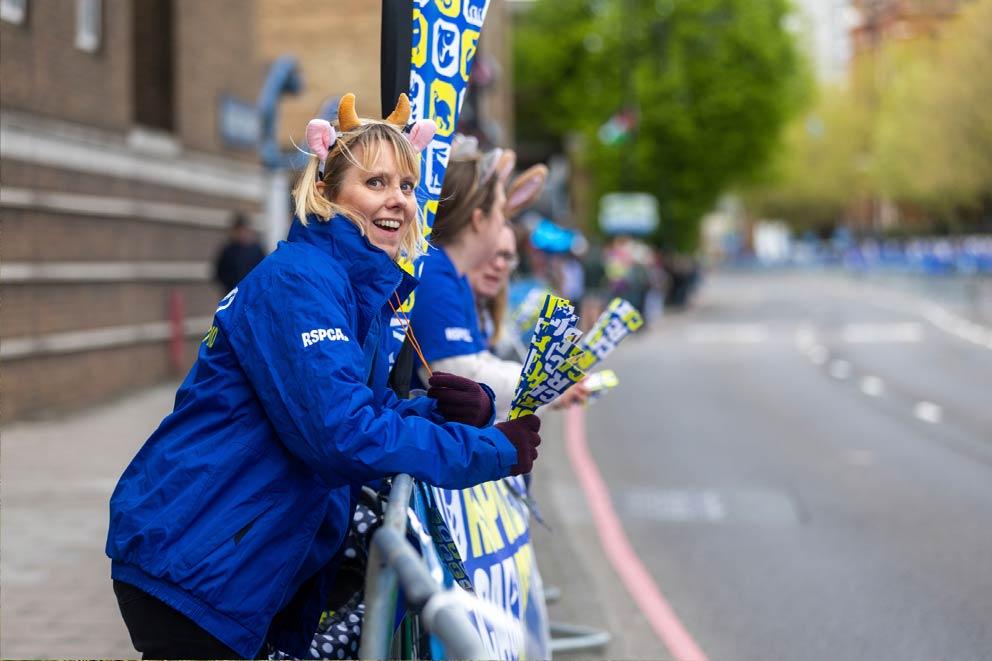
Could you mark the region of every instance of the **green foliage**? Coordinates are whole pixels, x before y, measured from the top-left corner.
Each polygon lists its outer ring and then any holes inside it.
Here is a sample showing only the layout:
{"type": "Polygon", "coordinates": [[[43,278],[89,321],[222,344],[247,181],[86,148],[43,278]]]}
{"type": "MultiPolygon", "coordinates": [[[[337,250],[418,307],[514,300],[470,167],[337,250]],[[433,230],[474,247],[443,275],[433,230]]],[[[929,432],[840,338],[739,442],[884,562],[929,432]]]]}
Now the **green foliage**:
{"type": "Polygon", "coordinates": [[[921,42],[911,51],[890,53],[889,57],[900,65],[883,91],[874,138],[879,192],[898,200],[904,200],[938,212],[978,206],[992,195],[992,72],[992,40],[987,26],[992,25],[992,0],[981,0],[963,6],[962,12],[946,30],[935,47],[921,42]]]}
{"type": "Polygon", "coordinates": [[[869,151],[871,116],[869,107],[842,88],[830,87],[821,91],[811,108],[786,128],[782,149],[775,155],[765,180],[743,190],[745,205],[753,212],[765,217],[787,219],[798,229],[816,229],[834,225],[851,202],[867,194],[871,187],[871,164],[869,151]]]}
{"type": "Polygon", "coordinates": [[[962,4],[962,13],[942,28],[939,39],[920,38],[906,42],[893,42],[863,59],[853,68],[849,86],[823,89],[814,106],[787,129],[785,147],[777,157],[769,180],[744,192],[749,209],[760,215],[784,218],[799,227],[836,224],[853,205],[872,199],[887,199],[926,215],[931,221],[955,224],[956,216],[978,216],[974,211],[992,202],[992,43],[987,26],[992,24],[992,0],[976,0],[962,4]],[[821,130],[808,130],[814,124],[821,130]]]}
{"type": "Polygon", "coordinates": [[[595,189],[590,210],[594,215],[599,195],[616,190],[647,191],[658,196],[663,216],[659,239],[673,247],[690,250],[698,239],[698,221],[728,186],[758,178],[777,145],[781,128],[802,103],[807,84],[806,68],[789,34],[781,27],[790,7],[786,0],[656,0],[538,0],[515,27],[515,75],[518,140],[561,145],[565,137],[576,132],[585,138],[584,164],[592,174],[595,189]],[[597,129],[627,105],[636,109],[639,122],[633,139],[617,146],[600,144],[597,129]]]}

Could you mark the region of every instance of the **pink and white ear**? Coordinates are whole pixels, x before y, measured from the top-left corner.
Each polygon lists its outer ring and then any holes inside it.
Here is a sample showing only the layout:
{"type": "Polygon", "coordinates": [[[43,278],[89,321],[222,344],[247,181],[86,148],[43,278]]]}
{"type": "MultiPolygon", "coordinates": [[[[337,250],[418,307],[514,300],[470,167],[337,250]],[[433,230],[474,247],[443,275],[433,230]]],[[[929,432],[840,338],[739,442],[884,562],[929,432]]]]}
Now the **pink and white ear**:
{"type": "Polygon", "coordinates": [[[505,214],[507,218],[511,218],[535,201],[540,195],[543,190],[548,174],[548,168],[542,164],[537,164],[528,169],[515,179],[508,189],[506,197],[505,214]]]}
{"type": "Polygon", "coordinates": [[[434,120],[429,118],[419,120],[414,123],[407,135],[408,139],[418,152],[426,148],[432,140],[437,130],[437,126],[434,120]]]}
{"type": "Polygon", "coordinates": [[[514,151],[510,149],[504,149],[500,155],[496,165],[496,173],[498,181],[504,186],[512,173],[516,163],[516,155],[514,151]]]}
{"type": "Polygon", "coordinates": [[[326,160],[330,148],[336,140],[336,131],[327,120],[319,119],[312,119],[308,124],[305,133],[307,144],[311,152],[317,156],[321,162],[326,160]]]}

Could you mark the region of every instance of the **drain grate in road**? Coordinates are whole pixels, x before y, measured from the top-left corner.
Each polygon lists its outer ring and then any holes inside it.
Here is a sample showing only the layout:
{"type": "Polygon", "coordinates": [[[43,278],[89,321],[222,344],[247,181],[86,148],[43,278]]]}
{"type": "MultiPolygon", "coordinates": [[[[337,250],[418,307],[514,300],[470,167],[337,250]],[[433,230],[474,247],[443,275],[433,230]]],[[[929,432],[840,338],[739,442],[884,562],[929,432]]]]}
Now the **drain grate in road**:
{"type": "Polygon", "coordinates": [[[798,505],[792,496],[784,491],[762,488],[722,489],[666,489],[643,487],[627,488],[618,494],[617,500],[622,517],[644,519],[667,523],[715,523],[796,524],[800,519],[798,505]]]}

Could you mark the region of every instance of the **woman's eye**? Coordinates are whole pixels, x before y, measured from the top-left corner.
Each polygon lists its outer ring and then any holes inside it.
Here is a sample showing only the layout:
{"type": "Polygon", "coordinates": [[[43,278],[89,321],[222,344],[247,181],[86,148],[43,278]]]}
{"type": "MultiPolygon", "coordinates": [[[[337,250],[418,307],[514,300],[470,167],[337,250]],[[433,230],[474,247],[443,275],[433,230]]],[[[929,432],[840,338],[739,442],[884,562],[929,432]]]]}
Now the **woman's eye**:
{"type": "Polygon", "coordinates": [[[379,187],[383,185],[383,179],[380,177],[374,177],[367,180],[367,184],[371,187],[379,187]]]}
{"type": "Polygon", "coordinates": [[[405,181],[401,183],[401,190],[407,193],[411,193],[414,191],[415,187],[414,183],[409,181],[405,181]]]}

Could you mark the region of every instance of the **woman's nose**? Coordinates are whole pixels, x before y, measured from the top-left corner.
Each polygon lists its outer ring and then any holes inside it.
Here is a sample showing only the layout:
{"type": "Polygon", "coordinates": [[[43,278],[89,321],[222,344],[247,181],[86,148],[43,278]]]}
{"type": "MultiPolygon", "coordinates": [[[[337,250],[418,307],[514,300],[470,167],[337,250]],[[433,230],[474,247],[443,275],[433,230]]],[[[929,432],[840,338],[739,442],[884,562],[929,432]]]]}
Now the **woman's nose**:
{"type": "Polygon", "coordinates": [[[387,201],[389,205],[394,207],[401,206],[405,206],[406,198],[400,187],[396,186],[389,189],[388,194],[387,201]]]}

